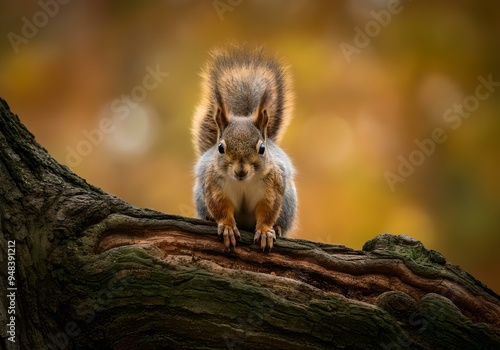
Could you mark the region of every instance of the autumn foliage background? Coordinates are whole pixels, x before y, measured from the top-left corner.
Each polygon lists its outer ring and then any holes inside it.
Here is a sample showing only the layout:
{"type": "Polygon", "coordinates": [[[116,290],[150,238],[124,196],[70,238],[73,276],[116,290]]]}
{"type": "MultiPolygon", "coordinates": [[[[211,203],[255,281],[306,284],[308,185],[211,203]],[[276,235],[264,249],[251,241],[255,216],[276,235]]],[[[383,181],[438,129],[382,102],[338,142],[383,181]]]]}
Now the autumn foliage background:
{"type": "Polygon", "coordinates": [[[373,14],[387,9],[391,2],[383,0],[335,1],[193,0],[147,1],[71,1],[41,0],[42,4],[56,2],[59,10],[34,35],[16,46],[12,44],[12,33],[22,36],[23,16],[30,22],[42,8],[38,1],[4,2],[0,5],[0,94],[51,155],[91,183],[138,206],[189,216],[193,215],[191,193],[194,158],[190,132],[191,117],[200,97],[199,72],[212,48],[234,41],[266,46],[268,53],[276,53],[290,64],[296,92],[294,118],[282,143],[298,169],[297,181],[300,206],[300,224],[295,237],[359,248],[378,233],[407,234],[422,241],[427,247],[442,252],[451,263],[457,264],[499,293],[500,197],[500,88],[485,99],[456,127],[444,117],[447,110],[474,93],[480,76],[500,82],[500,1],[402,1],[386,25],[372,26],[373,35],[366,45],[347,57],[341,45],[355,45],[355,35],[375,19],[373,14]],[[429,139],[436,128],[443,129],[447,139],[391,189],[386,179],[387,171],[397,175],[402,160],[418,149],[414,140],[429,139]],[[124,118],[118,118],[111,105],[143,83],[148,68],[168,73],[124,118]],[[102,140],[88,147],[78,162],[68,160],[68,152],[77,151],[105,117],[113,121],[113,131],[102,134],[102,140]]]}

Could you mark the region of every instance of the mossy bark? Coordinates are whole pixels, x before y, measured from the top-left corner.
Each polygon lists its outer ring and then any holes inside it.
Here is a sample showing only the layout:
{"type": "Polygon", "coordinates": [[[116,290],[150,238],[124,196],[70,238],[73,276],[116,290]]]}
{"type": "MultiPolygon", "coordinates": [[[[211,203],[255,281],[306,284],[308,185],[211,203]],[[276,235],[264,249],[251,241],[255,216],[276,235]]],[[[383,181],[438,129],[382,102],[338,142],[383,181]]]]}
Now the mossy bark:
{"type": "Polygon", "coordinates": [[[89,184],[53,159],[35,140],[33,136],[10,111],[6,102],[0,99],[0,218],[2,261],[0,281],[1,349],[150,349],[173,348],[200,349],[240,348],[307,349],[494,349],[500,348],[500,299],[497,295],[458,267],[448,264],[441,254],[427,249],[419,242],[407,236],[381,235],[366,243],[361,252],[346,247],[291,239],[279,239],[272,252],[264,253],[252,243],[252,233],[242,232],[242,238],[234,252],[225,253],[213,223],[137,208],[89,184]],[[15,244],[15,274],[9,274],[8,264],[9,242],[15,244]],[[15,318],[14,339],[9,332],[11,296],[14,291],[15,318]]]}

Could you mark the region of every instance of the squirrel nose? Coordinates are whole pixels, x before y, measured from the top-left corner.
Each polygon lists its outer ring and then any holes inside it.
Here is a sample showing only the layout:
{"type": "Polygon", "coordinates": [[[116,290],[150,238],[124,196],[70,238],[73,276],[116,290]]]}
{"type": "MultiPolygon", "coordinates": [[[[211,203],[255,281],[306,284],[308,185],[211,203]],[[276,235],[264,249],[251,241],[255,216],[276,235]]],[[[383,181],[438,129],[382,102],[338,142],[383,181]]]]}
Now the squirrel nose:
{"type": "Polygon", "coordinates": [[[236,171],[234,172],[237,178],[241,180],[245,178],[248,173],[249,172],[244,169],[240,169],[242,170],[236,171]]]}

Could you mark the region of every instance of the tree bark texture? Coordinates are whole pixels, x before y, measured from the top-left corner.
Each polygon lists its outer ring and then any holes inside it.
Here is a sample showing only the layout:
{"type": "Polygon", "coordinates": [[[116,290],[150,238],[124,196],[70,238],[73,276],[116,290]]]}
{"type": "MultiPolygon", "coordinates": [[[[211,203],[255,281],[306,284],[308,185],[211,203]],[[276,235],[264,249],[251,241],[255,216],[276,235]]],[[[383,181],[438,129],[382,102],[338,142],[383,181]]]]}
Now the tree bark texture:
{"type": "Polygon", "coordinates": [[[172,215],[135,207],[91,185],[57,162],[40,146],[4,101],[0,99],[0,222],[2,254],[0,284],[1,349],[265,349],[500,349],[500,297],[457,266],[446,263],[445,257],[407,236],[380,235],[367,242],[361,251],[339,246],[294,239],[279,239],[273,251],[264,253],[252,241],[253,234],[242,231],[242,239],[231,253],[226,253],[217,237],[215,223],[172,215]]]}

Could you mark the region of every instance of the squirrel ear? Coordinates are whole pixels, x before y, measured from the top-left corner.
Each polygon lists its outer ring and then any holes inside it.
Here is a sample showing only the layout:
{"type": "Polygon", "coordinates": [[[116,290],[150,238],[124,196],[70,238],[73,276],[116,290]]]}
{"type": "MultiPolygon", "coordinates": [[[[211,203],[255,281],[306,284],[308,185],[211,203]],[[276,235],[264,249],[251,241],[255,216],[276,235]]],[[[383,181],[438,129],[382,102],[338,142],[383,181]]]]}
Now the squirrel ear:
{"type": "Polygon", "coordinates": [[[219,134],[219,138],[220,136],[229,123],[225,109],[223,104],[222,97],[219,92],[217,88],[215,92],[215,93],[217,104],[217,108],[216,112],[214,116],[214,119],[218,129],[219,134]]]}
{"type": "Polygon", "coordinates": [[[219,107],[218,106],[214,119],[218,129],[219,137],[219,139],[222,133],[229,123],[228,119],[227,119],[226,115],[223,110],[219,107]]]}
{"type": "Polygon", "coordinates": [[[266,108],[267,104],[268,94],[267,89],[263,94],[260,101],[258,109],[258,112],[254,120],[254,124],[261,132],[265,140],[267,137],[267,129],[269,121],[269,119],[266,108]]]}

